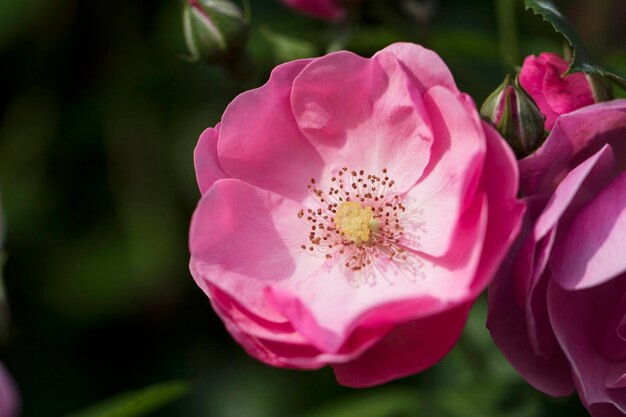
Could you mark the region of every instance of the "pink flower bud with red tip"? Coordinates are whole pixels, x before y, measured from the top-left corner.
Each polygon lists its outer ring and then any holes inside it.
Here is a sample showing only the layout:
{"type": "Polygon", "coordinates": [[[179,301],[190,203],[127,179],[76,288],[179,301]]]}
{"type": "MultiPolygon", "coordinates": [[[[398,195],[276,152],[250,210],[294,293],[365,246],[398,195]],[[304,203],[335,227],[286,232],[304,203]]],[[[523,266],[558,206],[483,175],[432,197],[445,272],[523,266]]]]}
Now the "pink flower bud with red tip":
{"type": "Polygon", "coordinates": [[[487,98],[481,109],[481,115],[495,126],[511,146],[519,158],[530,154],[543,143],[545,137],[544,124],[544,117],[535,104],[521,87],[517,79],[511,82],[508,75],[502,85],[487,98]]]}

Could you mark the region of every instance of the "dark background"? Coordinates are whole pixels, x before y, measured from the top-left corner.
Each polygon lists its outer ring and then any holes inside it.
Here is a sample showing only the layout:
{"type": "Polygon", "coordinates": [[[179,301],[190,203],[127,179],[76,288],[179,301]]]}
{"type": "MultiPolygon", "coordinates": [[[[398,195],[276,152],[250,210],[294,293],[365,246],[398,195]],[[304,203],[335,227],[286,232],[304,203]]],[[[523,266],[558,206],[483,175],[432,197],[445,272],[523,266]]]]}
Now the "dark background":
{"type": "MultiPolygon", "coordinates": [[[[337,385],[330,370],[303,372],[274,369],[254,361],[233,342],[188,272],[187,231],[190,217],[198,198],[191,153],[202,130],[217,123],[225,106],[243,89],[262,83],[281,58],[267,41],[267,31],[307,40],[319,55],[337,28],[300,16],[271,0],[252,0],[252,28],[248,49],[256,63],[258,81],[247,84],[231,80],[218,69],[186,61],[179,2],[172,0],[99,1],[83,0],[2,0],[0,7],[0,186],[6,229],[4,278],[11,311],[11,327],[3,336],[0,357],[17,381],[24,402],[23,416],[61,416],[120,393],[162,381],[180,379],[193,382],[192,393],[156,414],[162,416],[258,417],[306,416],[363,417],[586,416],[577,398],[551,399],[530,388],[503,360],[484,329],[485,299],[479,299],[459,345],[439,365],[422,374],[369,390],[350,390],[337,385]]],[[[442,0],[430,21],[416,22],[401,11],[400,1],[369,1],[347,47],[366,56],[394,41],[413,41],[438,51],[450,66],[461,89],[471,94],[479,104],[501,82],[503,75],[493,1],[442,0]]],[[[596,54],[615,67],[626,70],[626,3],[621,0],[565,0],[560,3],[596,54]]],[[[519,7],[522,54],[561,49],[561,42],[550,27],[519,7]]]]}

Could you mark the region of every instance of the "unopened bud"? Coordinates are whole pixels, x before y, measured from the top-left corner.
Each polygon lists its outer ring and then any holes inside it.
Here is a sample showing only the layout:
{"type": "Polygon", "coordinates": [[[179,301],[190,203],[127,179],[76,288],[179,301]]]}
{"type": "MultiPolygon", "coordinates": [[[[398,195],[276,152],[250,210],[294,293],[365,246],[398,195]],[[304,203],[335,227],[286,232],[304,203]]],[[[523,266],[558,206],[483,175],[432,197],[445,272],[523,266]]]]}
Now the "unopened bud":
{"type": "Polygon", "coordinates": [[[212,64],[230,65],[240,59],[248,37],[248,25],[240,7],[227,0],[185,0],[183,15],[183,22],[185,39],[192,58],[212,64]]]}
{"type": "Polygon", "coordinates": [[[545,118],[536,105],[520,85],[516,77],[512,83],[508,75],[503,83],[486,99],[481,109],[481,115],[495,126],[513,149],[518,157],[522,158],[534,152],[543,142],[546,136],[544,126],[545,118]]]}

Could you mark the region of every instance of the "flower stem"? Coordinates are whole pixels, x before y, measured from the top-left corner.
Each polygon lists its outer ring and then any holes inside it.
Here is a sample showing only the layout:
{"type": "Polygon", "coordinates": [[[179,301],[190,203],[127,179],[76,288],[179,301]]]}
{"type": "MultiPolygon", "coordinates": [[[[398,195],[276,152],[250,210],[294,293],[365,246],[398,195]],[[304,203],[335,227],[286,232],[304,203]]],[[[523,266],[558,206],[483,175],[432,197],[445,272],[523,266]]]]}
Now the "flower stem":
{"type": "Polygon", "coordinates": [[[496,13],[498,25],[501,55],[503,59],[503,64],[507,72],[512,71],[516,72],[517,68],[520,64],[520,58],[517,33],[517,27],[515,15],[516,0],[495,0],[496,4],[496,13]]]}
{"type": "Polygon", "coordinates": [[[357,27],[360,16],[360,11],[359,7],[355,5],[347,6],[347,14],[345,18],[339,22],[332,25],[331,30],[330,42],[325,51],[329,53],[345,49],[350,41],[357,27]]]}

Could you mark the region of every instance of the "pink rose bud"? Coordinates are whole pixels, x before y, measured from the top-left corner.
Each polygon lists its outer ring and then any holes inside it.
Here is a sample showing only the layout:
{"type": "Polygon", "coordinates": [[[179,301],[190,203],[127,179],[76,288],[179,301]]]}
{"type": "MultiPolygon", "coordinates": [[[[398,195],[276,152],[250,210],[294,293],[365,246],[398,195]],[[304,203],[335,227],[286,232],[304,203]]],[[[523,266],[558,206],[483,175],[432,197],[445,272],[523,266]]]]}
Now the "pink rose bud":
{"type": "Polygon", "coordinates": [[[417,45],[397,42],[367,59],[343,50],[319,58],[294,61],[277,66],[264,86],[241,94],[227,107],[220,124],[203,132],[193,155],[201,197],[190,226],[191,273],[232,335],[250,355],[272,366],[312,370],[330,364],[341,384],[356,387],[371,386],[422,371],[438,362],[454,345],[464,326],[470,306],[490,281],[516,234],[524,207],[517,199],[518,180],[515,157],[497,131],[481,120],[472,99],[458,90],[451,73],[438,54],[417,45]]]}
{"type": "Polygon", "coordinates": [[[488,326],[494,340],[505,356],[523,377],[536,388],[550,395],[563,396],[577,391],[583,403],[593,417],[626,416],[626,278],[626,100],[616,100],[586,107],[559,117],[547,140],[536,152],[519,162],[521,179],[520,190],[529,204],[521,235],[498,276],[489,288],[489,307],[488,326]]]}
{"type": "Polygon", "coordinates": [[[283,3],[299,11],[304,14],[326,20],[336,21],[342,19],[345,14],[345,8],[344,8],[346,1],[334,0],[282,0],[283,3]]]}
{"type": "Polygon", "coordinates": [[[222,64],[227,66],[240,59],[241,54],[245,46],[248,35],[248,27],[241,9],[235,4],[228,0],[187,0],[183,12],[183,23],[185,39],[192,58],[211,64],[222,64]]]}
{"type": "Polygon", "coordinates": [[[544,117],[537,107],[520,86],[517,77],[512,84],[508,75],[502,85],[488,97],[481,108],[481,115],[495,126],[511,146],[518,157],[523,157],[532,153],[543,141],[545,137],[544,128],[544,117]]]}
{"type": "Polygon", "coordinates": [[[545,125],[546,130],[551,131],[559,116],[606,99],[605,94],[598,91],[594,96],[594,91],[588,77],[583,73],[564,74],[568,71],[569,63],[557,54],[544,52],[538,56],[530,55],[524,61],[519,77],[520,84],[532,98],[546,118],[545,125]]]}

